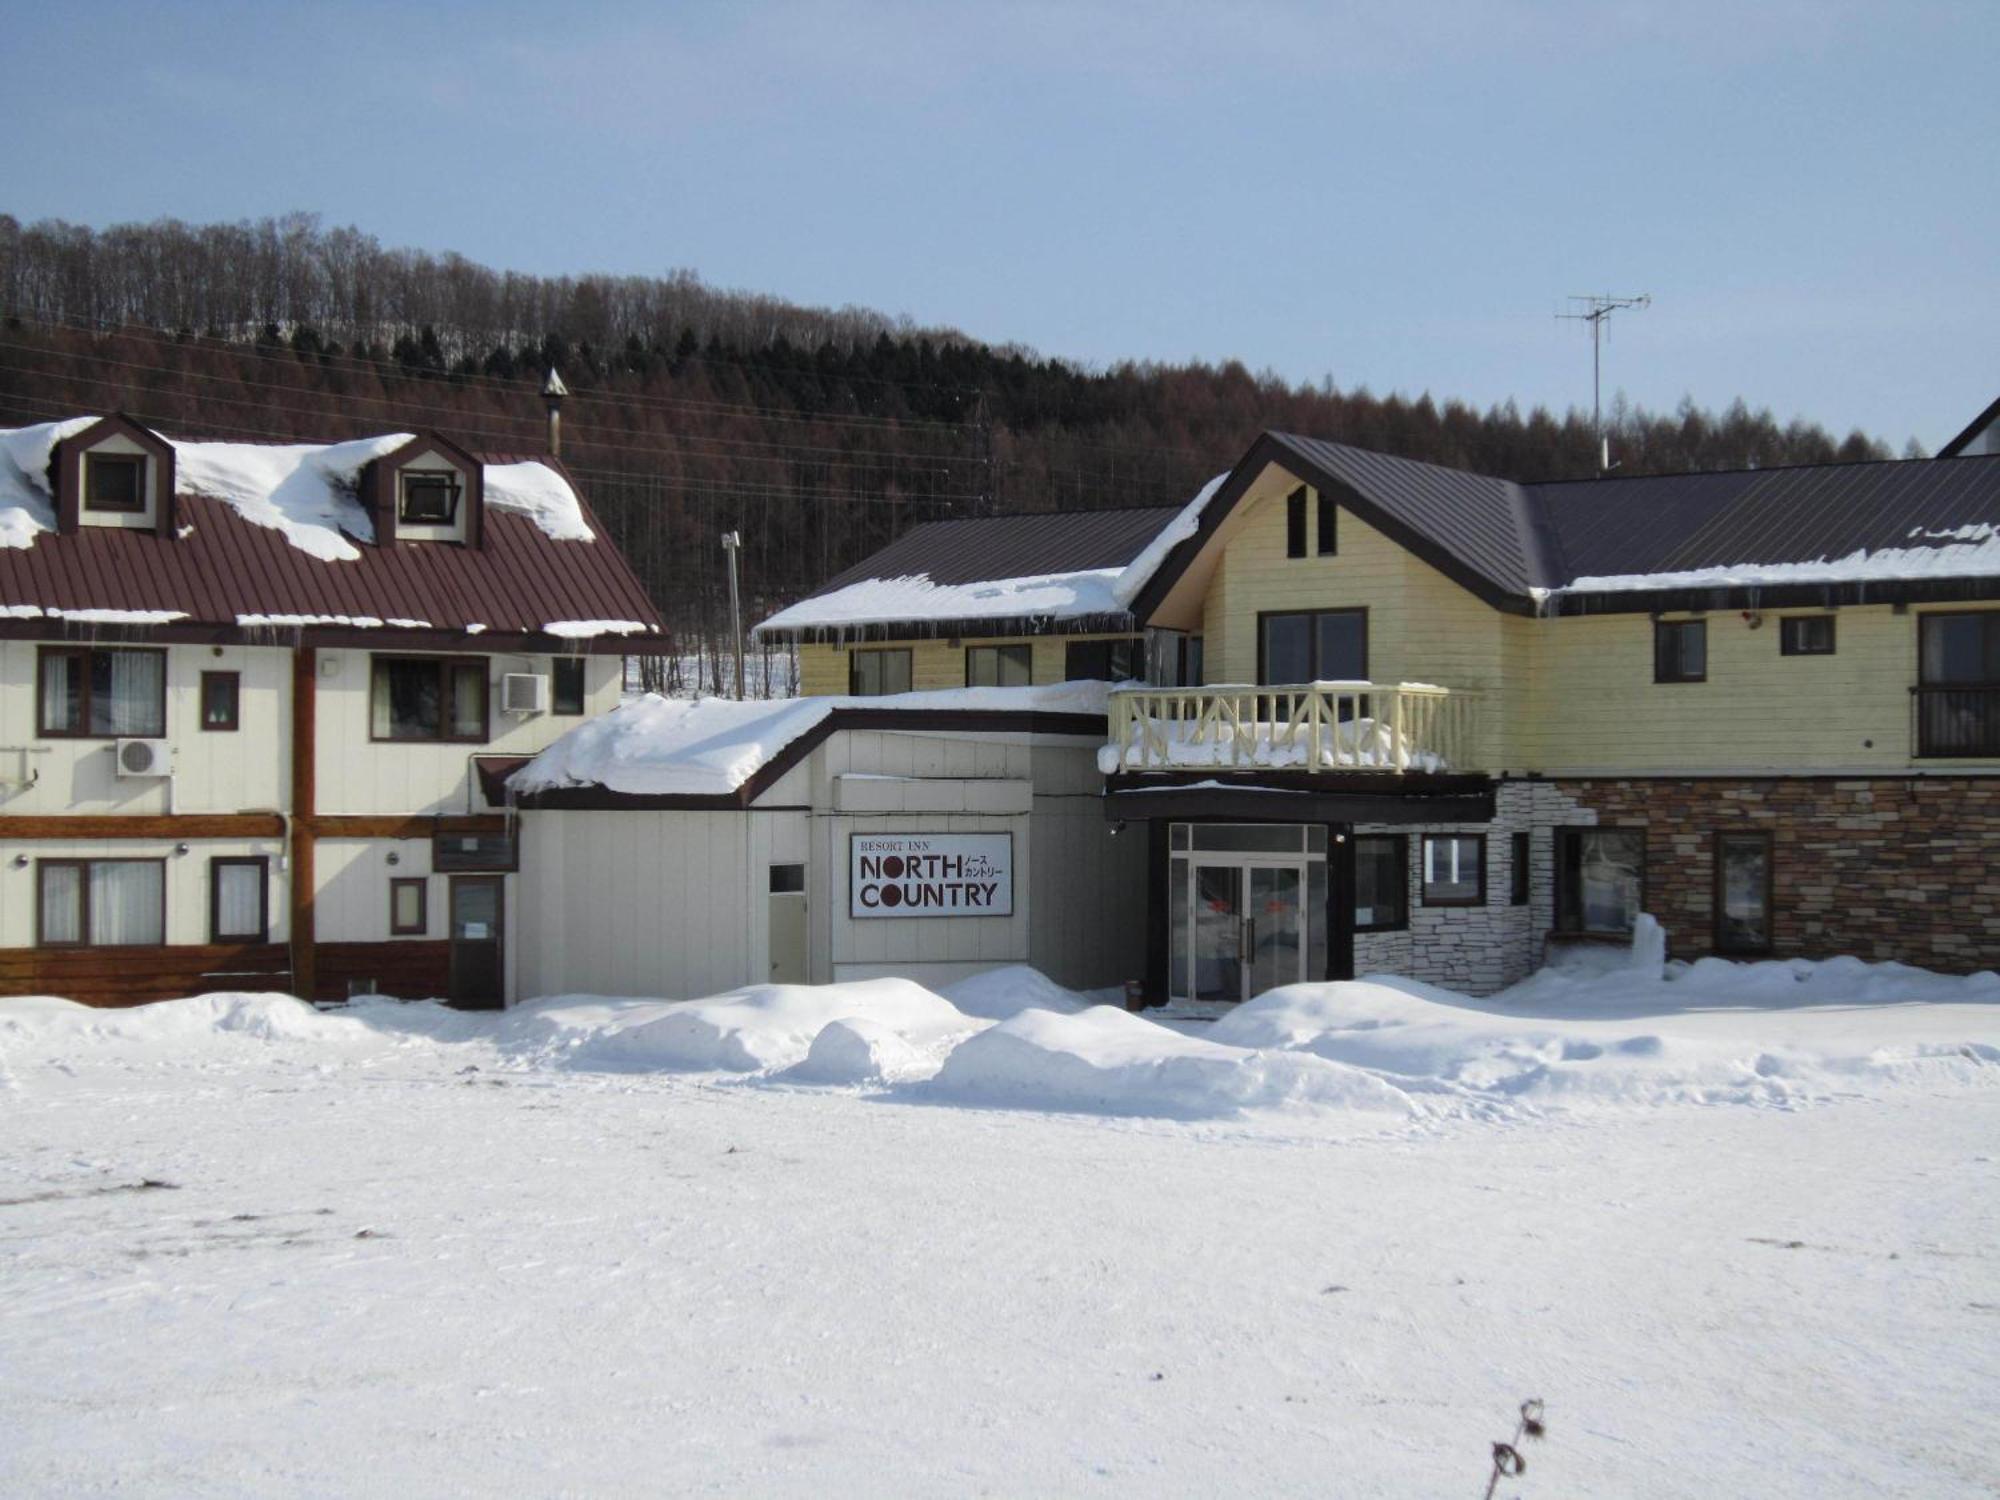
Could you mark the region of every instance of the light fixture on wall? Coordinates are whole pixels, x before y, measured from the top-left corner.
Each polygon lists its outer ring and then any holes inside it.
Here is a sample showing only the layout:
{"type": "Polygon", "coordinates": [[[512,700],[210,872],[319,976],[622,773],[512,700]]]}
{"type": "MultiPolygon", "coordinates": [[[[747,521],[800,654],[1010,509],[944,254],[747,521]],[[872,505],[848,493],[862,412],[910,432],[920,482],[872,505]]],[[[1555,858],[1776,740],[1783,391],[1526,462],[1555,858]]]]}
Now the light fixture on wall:
{"type": "Polygon", "coordinates": [[[190,851],[190,845],[185,842],[179,842],[174,847],[174,853],[178,856],[186,856],[190,851]]]}
{"type": "Polygon", "coordinates": [[[386,861],[389,866],[397,866],[400,862],[400,854],[396,851],[392,849],[386,854],[386,861]]]}
{"type": "Polygon", "coordinates": [[[24,853],[17,853],[12,860],[12,866],[16,869],[23,869],[27,868],[30,862],[29,856],[24,853]]]}

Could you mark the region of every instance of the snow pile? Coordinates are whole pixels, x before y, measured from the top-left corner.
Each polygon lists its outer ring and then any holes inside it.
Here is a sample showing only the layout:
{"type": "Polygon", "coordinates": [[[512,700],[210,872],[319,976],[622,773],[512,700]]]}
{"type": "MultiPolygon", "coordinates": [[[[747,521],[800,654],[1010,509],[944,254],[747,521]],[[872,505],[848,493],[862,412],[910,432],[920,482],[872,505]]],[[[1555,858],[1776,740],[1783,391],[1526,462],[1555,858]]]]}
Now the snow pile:
{"type": "Polygon", "coordinates": [[[484,496],[488,505],[522,514],[535,522],[541,531],[552,540],[591,542],[595,537],[585,521],[578,496],[567,480],[547,464],[534,460],[484,466],[484,496]]]}
{"type": "Polygon", "coordinates": [[[657,629],[642,622],[626,620],[565,620],[545,623],[542,627],[543,632],[552,636],[569,639],[589,639],[604,635],[623,635],[638,634],[657,629]]]}
{"type": "Polygon", "coordinates": [[[1301,1052],[1363,1069],[1434,1104],[1527,1102],[1536,1105],[1791,1104],[1855,1093],[1863,1084],[2000,1083],[2000,976],[1984,973],[1963,978],[1850,959],[1739,964],[1717,959],[1647,971],[1620,953],[1543,971],[1522,984],[1484,1001],[1389,976],[1278,988],[1237,1008],[1210,1028],[1212,1039],[1237,1046],[1301,1052]]]}
{"type": "MultiPolygon", "coordinates": [[[[1159,719],[1136,717],[1128,745],[1105,744],[1098,752],[1099,773],[1109,776],[1125,770],[1169,767],[1192,768],[1226,768],[1252,762],[1260,768],[1365,769],[1436,772],[1449,769],[1445,758],[1435,752],[1406,743],[1398,750],[1391,724],[1366,717],[1321,726],[1320,752],[1313,756],[1307,727],[1287,721],[1245,721],[1237,725],[1219,718],[1159,719]]],[[[1365,684],[1319,684],[1316,688],[1344,692],[1360,691],[1365,684]]],[[[1239,690],[1248,694],[1267,690],[1245,687],[1239,690]]],[[[1227,692],[1238,690],[1221,687],[1204,691],[1227,692]]]]}
{"type": "Polygon", "coordinates": [[[1025,688],[974,688],[861,698],[825,697],[768,700],[670,699],[653,693],[626,702],[608,714],[590,720],[565,734],[509,779],[513,790],[523,793],[590,784],[632,795],[667,794],[724,795],[734,791],[790,744],[813,730],[836,708],[864,707],[872,711],[967,709],[1104,714],[1108,689],[1104,683],[1077,682],[1025,688]]]}
{"type": "Polygon", "coordinates": [[[362,467],[411,441],[411,434],[396,433],[335,444],[254,444],[230,442],[176,442],[176,490],[224,500],[246,521],[278,530],[294,546],[321,561],[357,560],[361,554],[350,538],[373,541],[373,524],[355,496],[362,467]]]}
{"type": "Polygon", "coordinates": [[[219,992],[131,1008],[96,1008],[51,996],[0,999],[0,1077],[12,1066],[40,1063],[67,1069],[100,1063],[152,1067],[177,1062],[218,1063],[243,1061],[248,1047],[259,1054],[276,1045],[317,1063],[330,1054],[380,1049],[381,1035],[344,1017],[324,1014],[298,999],[278,993],[219,992]]]}
{"type": "Polygon", "coordinates": [[[1175,546],[1197,534],[1201,518],[1209,502],[1228,477],[1227,470],[1209,480],[1183,508],[1118,575],[1112,587],[1112,592],[1120,607],[1129,607],[1175,546]]]}
{"type": "Polygon", "coordinates": [[[1888,581],[1943,577],[1982,576],[2000,573],[2000,529],[1990,524],[1974,524],[1938,531],[1915,528],[1910,534],[1911,546],[1859,549],[1843,557],[1779,563],[1746,563],[1643,574],[1578,576],[1559,589],[1537,593],[1606,593],[1669,589],[1888,581]]]}
{"type": "Polygon", "coordinates": [[[965,1015],[997,1021],[1009,1019],[1027,1009],[1041,1009],[1061,1013],[1074,1013],[1088,1008],[1093,1002],[1078,992],[1064,988],[1030,965],[1012,964],[989,969],[944,987],[941,993],[965,1015]]]}
{"type": "Polygon", "coordinates": [[[1305,1106],[1344,1109],[1405,1119],[1414,1112],[1408,1097],[1364,1072],[1295,1053],[1253,1051],[1187,1035],[1113,1007],[1097,1006],[1072,1014],[1029,1009],[958,1044],[925,1091],[926,1096],[947,1102],[1099,1113],[1194,1118],[1230,1117],[1246,1110],[1305,1106]]]}
{"type": "MultiPolygon", "coordinates": [[[[754,985],[713,998],[669,1006],[659,1017],[595,1035],[571,1054],[574,1065],[620,1069],[755,1072],[789,1067],[805,1061],[821,1031],[832,1023],[858,1017],[870,1025],[855,1036],[864,1051],[878,1031],[887,1031],[912,1048],[934,1044],[960,1034],[974,1024],[943,998],[908,980],[890,978],[815,986],[793,985],[754,985]]],[[[849,1045],[840,1056],[851,1058],[855,1047],[849,1045]]]]}
{"type": "Polygon", "coordinates": [[[823,1027],[814,1038],[804,1059],[781,1076],[801,1082],[840,1085],[880,1084],[935,1072],[938,1060],[887,1023],[863,1014],[835,1019],[823,1027]]]}
{"type": "Polygon", "coordinates": [[[95,424],[97,418],[84,417],[0,431],[0,546],[23,548],[31,546],[38,534],[54,530],[56,521],[47,469],[54,446],[62,439],[95,424]]]}

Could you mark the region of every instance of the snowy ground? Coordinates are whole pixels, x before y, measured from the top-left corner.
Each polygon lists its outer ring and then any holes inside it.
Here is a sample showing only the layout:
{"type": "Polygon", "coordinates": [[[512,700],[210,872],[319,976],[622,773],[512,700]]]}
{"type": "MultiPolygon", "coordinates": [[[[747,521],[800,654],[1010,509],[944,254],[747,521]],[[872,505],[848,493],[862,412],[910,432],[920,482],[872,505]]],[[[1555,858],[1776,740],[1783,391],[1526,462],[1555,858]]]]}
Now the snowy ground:
{"type": "Polygon", "coordinates": [[[1279,990],[1215,1025],[1174,1028],[1094,1009],[1018,970],[937,997],[908,984],[755,991],[693,1005],[565,999],[491,1018],[386,1004],[325,1016],[276,997],[211,997],[121,1014],[0,1001],[0,1494],[1474,1495],[1522,1397],[1546,1399],[1551,1435],[1502,1495],[1990,1495],[2000,1489],[2000,983],[1841,963],[1546,974],[1489,1003],[1387,982],[1279,990]]]}

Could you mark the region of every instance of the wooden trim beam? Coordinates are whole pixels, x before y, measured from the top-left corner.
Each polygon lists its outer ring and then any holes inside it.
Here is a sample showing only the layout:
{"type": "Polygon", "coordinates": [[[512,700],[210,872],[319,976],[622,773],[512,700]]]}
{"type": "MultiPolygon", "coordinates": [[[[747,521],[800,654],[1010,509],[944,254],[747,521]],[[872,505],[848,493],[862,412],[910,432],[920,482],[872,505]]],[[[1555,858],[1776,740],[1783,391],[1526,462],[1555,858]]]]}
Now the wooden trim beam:
{"type": "Polygon", "coordinates": [[[281,838],[286,830],[282,814],[240,814],[144,815],[24,815],[0,816],[0,840],[172,839],[281,838]]]}
{"type": "Polygon", "coordinates": [[[308,826],[318,838],[366,838],[411,840],[428,839],[439,834],[503,833],[507,829],[505,814],[480,814],[476,815],[328,815],[303,817],[299,821],[308,826]]]}

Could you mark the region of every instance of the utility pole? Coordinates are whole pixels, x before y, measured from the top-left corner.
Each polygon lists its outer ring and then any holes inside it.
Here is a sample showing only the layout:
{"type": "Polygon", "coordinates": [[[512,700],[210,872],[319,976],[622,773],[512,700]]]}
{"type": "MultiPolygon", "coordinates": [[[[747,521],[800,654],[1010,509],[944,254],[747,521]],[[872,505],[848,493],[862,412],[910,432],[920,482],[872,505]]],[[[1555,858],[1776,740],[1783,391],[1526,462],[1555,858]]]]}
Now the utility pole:
{"type": "Polygon", "coordinates": [[[735,698],[740,701],[744,699],[744,654],[738,581],[738,566],[737,555],[740,548],[740,532],[733,530],[722,535],[721,542],[727,558],[730,600],[731,628],[734,659],[734,676],[735,698]]]}
{"type": "Polygon", "coordinates": [[[1581,305],[1579,310],[1555,316],[1560,320],[1586,321],[1590,326],[1593,351],[1593,426],[1599,441],[1599,475],[1608,473],[1611,467],[1608,438],[1601,414],[1601,345],[1608,336],[1608,322],[1614,312],[1629,309],[1643,309],[1650,306],[1650,293],[1631,296],[1614,296],[1607,294],[1571,295],[1570,302],[1581,305]]]}

